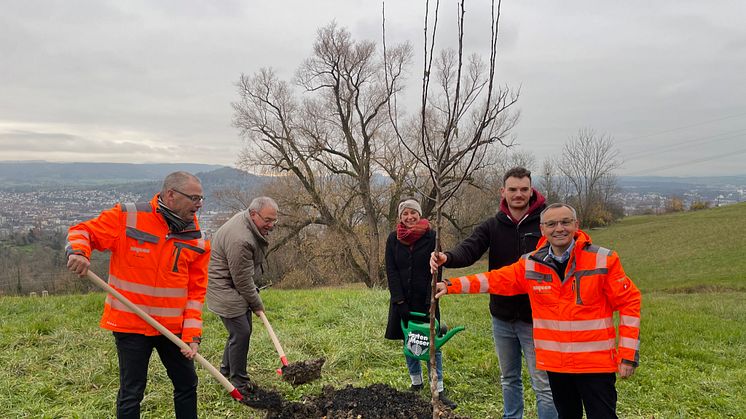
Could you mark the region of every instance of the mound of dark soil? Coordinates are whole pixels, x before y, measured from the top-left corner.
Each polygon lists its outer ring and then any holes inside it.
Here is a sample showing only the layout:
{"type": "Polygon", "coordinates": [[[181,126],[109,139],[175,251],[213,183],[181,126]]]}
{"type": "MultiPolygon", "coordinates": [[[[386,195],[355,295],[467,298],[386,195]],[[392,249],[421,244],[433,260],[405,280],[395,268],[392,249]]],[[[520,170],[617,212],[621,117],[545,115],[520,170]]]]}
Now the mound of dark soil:
{"type": "MultiPolygon", "coordinates": [[[[330,386],[324,386],[320,395],[316,397],[307,398],[300,402],[283,403],[282,408],[270,411],[266,418],[277,419],[297,419],[316,418],[339,419],[378,418],[427,419],[432,418],[432,409],[429,401],[424,400],[417,394],[410,392],[401,392],[383,384],[374,384],[364,388],[357,388],[349,385],[341,389],[337,390],[330,386]]],[[[460,418],[443,405],[440,418],[448,419],[460,418]]]]}
{"type": "Polygon", "coordinates": [[[279,393],[271,390],[266,390],[261,388],[254,383],[250,383],[238,390],[243,395],[242,403],[254,408],[266,410],[281,410],[283,403],[283,398],[279,393]]]}

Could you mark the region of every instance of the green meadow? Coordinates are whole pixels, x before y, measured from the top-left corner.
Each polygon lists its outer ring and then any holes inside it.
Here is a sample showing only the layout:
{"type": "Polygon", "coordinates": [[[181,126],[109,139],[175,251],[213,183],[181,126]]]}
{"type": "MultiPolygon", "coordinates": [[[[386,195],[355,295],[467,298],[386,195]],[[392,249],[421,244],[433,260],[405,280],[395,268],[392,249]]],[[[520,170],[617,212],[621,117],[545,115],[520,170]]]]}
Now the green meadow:
{"type": "MultiPolygon", "coordinates": [[[[746,203],[721,208],[659,216],[630,217],[609,228],[589,232],[596,244],[614,249],[620,254],[625,270],[643,292],[641,366],[632,378],[618,381],[620,418],[746,418],[746,203]]],[[[97,328],[105,294],[38,297],[0,297],[0,418],[113,418],[118,379],[116,354],[111,333],[97,328]]],[[[387,311],[388,291],[353,286],[305,290],[264,290],[262,294],[269,317],[290,362],[324,356],[327,360],[320,380],[294,388],[280,379],[274,371],[281,364],[261,321],[255,318],[249,361],[249,374],[259,385],[279,391],[288,401],[318,394],[322,386],[365,386],[379,382],[404,390],[410,386],[400,344],[383,339],[387,311]]],[[[500,418],[502,413],[498,363],[492,345],[487,295],[471,296],[448,296],[442,303],[443,318],[450,326],[463,325],[468,328],[443,346],[445,383],[453,400],[459,403],[457,413],[474,418],[500,418]]],[[[205,370],[198,368],[200,418],[261,418],[266,413],[236,403],[205,370]]],[[[143,408],[143,418],[172,418],[171,384],[154,353],[143,408]]],[[[202,354],[215,365],[219,364],[226,333],[219,319],[206,311],[202,354]]],[[[526,391],[526,418],[537,417],[531,389],[526,391]]],[[[485,269],[484,262],[469,269],[446,271],[448,277],[485,269]]]]}

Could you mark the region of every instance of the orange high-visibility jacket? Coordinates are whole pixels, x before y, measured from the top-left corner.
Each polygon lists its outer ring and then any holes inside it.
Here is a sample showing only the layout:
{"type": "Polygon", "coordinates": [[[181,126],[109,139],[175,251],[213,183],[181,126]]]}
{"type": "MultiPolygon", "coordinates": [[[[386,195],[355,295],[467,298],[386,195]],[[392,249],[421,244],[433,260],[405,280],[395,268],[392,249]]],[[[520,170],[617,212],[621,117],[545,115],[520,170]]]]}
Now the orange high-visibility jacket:
{"type": "MultiPolygon", "coordinates": [[[[183,232],[171,233],[163,216],[157,211],[157,195],[149,202],[118,204],[111,209],[103,211],[98,217],[69,227],[67,254],[80,254],[90,259],[92,249],[101,251],[110,250],[111,255],[108,281],[110,285],[172,332],[180,335],[185,343],[200,342],[202,333],[202,309],[205,297],[210,247],[195,219],[183,232]]],[[[100,326],[108,330],[152,336],[160,333],[112,296],[107,295],[100,326]]]]}
{"type": "Polygon", "coordinates": [[[639,359],[639,339],[641,292],[626,275],[615,252],[592,244],[588,235],[580,230],[575,234],[575,244],[568,262],[564,281],[560,281],[556,272],[544,262],[548,256],[549,245],[543,236],[535,251],[524,255],[514,264],[489,272],[449,279],[448,293],[491,293],[505,295],[528,293],[533,313],[533,336],[535,344],[537,369],[566,373],[589,373],[616,372],[622,359],[636,366],[639,359]],[[613,315],[615,311],[619,311],[619,337],[617,346],[613,315]]]}

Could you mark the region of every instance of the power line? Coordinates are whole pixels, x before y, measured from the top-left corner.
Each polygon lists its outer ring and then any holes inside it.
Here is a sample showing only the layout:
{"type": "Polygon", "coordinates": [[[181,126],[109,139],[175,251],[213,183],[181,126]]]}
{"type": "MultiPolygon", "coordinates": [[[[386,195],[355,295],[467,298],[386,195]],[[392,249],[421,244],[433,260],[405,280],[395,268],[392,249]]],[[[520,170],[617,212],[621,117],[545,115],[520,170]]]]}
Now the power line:
{"type": "Polygon", "coordinates": [[[668,129],[661,131],[651,133],[640,136],[627,138],[621,140],[622,142],[626,142],[641,139],[647,138],[663,134],[677,131],[690,128],[708,124],[715,122],[740,116],[746,115],[746,112],[743,112],[712,119],[687,125],[668,129]]]}
{"type": "Polygon", "coordinates": [[[662,166],[658,166],[652,169],[648,169],[641,171],[631,172],[626,175],[630,176],[645,174],[652,172],[657,172],[663,170],[694,164],[700,163],[708,161],[715,160],[720,158],[733,156],[746,153],[746,148],[740,150],[730,151],[721,154],[704,157],[683,162],[666,165],[662,166]]]}
{"type": "Polygon", "coordinates": [[[746,132],[746,128],[713,136],[700,137],[677,142],[678,143],[664,145],[635,152],[625,156],[625,161],[635,160],[641,157],[645,157],[649,156],[654,152],[666,151],[675,149],[680,150],[688,147],[682,147],[685,145],[695,143],[695,145],[705,145],[724,140],[734,138],[741,136],[743,132],[746,132]]]}

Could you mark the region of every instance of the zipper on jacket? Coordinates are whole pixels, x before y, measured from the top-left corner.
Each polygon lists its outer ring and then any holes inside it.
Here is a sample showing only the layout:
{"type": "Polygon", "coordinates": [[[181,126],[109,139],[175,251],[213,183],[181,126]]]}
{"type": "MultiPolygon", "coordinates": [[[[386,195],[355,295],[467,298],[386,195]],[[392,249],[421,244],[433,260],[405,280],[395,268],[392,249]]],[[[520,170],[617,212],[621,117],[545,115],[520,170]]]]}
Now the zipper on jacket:
{"type": "Polygon", "coordinates": [[[180,255],[181,249],[180,247],[174,247],[174,261],[172,269],[172,272],[178,272],[178,260],[180,255]]]}
{"type": "Polygon", "coordinates": [[[201,254],[205,253],[205,249],[200,248],[190,244],[178,241],[173,241],[174,250],[174,263],[172,269],[173,272],[178,272],[178,261],[182,250],[187,249],[197,253],[201,254]]]}
{"type": "Polygon", "coordinates": [[[174,260],[173,269],[172,267],[172,272],[179,272],[178,269],[178,261],[182,248],[183,247],[175,247],[174,250],[175,255],[174,260]]]}

